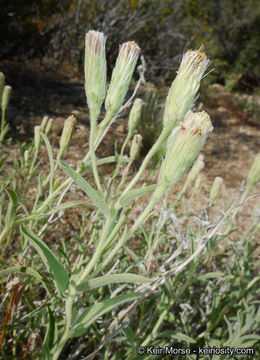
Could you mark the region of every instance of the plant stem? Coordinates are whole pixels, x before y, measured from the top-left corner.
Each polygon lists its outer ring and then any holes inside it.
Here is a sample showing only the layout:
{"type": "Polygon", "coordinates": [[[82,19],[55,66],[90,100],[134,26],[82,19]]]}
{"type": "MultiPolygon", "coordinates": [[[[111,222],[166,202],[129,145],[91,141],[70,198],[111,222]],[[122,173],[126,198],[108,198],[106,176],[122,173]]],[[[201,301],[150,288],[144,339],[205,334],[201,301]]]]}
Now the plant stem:
{"type": "MultiPolygon", "coordinates": [[[[150,201],[144,210],[140,215],[130,230],[123,235],[111,251],[105,260],[103,267],[112,259],[119,249],[120,249],[130,236],[134,235],[133,234],[141,224],[147,220],[154,206],[159,199],[160,199],[168,185],[164,184],[160,184],[155,190],[152,197],[150,201]]],[[[107,241],[107,243],[112,239],[112,235],[117,229],[117,225],[113,230],[113,231],[110,235],[107,241]]]]}
{"type": "Polygon", "coordinates": [[[5,121],[5,110],[6,109],[2,108],[2,112],[1,127],[1,131],[0,142],[4,141],[3,140],[4,135],[5,121]]]}
{"type": "Polygon", "coordinates": [[[117,202],[117,206],[118,205],[121,198],[129,191],[130,191],[141,177],[144,171],[148,164],[151,159],[159,149],[162,144],[167,138],[169,135],[169,130],[168,128],[164,128],[162,132],[156,142],[150,150],[143,161],[141,166],[139,170],[135,176],[123,192],[117,202]]]}
{"type": "Polygon", "coordinates": [[[76,289],[73,287],[71,290],[69,295],[66,301],[65,310],[65,315],[66,313],[65,320],[64,332],[53,354],[52,360],[57,360],[62,350],[70,336],[70,332],[72,319],[72,311],[73,301],[76,293],[76,289]]]}
{"type": "Polygon", "coordinates": [[[239,211],[240,211],[240,207],[241,207],[243,203],[246,199],[253,186],[252,185],[248,183],[247,186],[241,196],[240,202],[237,208],[234,212],[232,216],[232,220],[234,220],[234,219],[239,211]]]}
{"type": "Polygon", "coordinates": [[[117,189],[117,192],[118,194],[121,188],[124,184],[126,180],[129,170],[130,166],[132,165],[132,161],[130,159],[130,161],[127,165],[123,174],[120,182],[117,189]]]}
{"type": "MultiPolygon", "coordinates": [[[[131,137],[131,135],[132,134],[128,133],[126,138],[123,144],[121,149],[120,156],[123,157],[123,155],[125,148],[131,137]]],[[[112,181],[113,180],[117,177],[120,169],[120,165],[121,165],[119,161],[116,166],[116,170],[115,168],[112,178],[112,181]]],[[[123,185],[121,184],[124,177],[124,174],[123,176],[120,184],[123,185]]],[[[119,184],[118,192],[119,192],[119,188],[121,187],[119,184]]],[[[129,165],[128,168],[127,173],[129,169],[129,165]]],[[[112,182],[111,180],[111,184],[110,185],[111,187],[112,182]]],[[[110,191],[110,187],[109,188],[110,191]]]]}
{"type": "Polygon", "coordinates": [[[95,265],[96,264],[99,257],[102,253],[106,239],[107,236],[112,223],[112,219],[111,218],[107,218],[101,235],[100,239],[95,252],[91,259],[91,260],[88,264],[79,278],[77,282],[77,284],[79,284],[84,281],[95,265]]]}
{"type": "Polygon", "coordinates": [[[70,293],[66,301],[65,308],[65,323],[64,332],[54,352],[52,360],[57,360],[62,350],[70,336],[71,323],[72,319],[72,310],[74,298],[76,294],[76,289],[79,284],[84,281],[89,273],[90,273],[102,252],[103,248],[106,238],[108,232],[111,225],[111,218],[107,218],[105,225],[103,229],[101,237],[95,252],[91,260],[84,270],[74,286],[71,288],[70,293]]]}
{"type": "Polygon", "coordinates": [[[28,177],[30,178],[33,171],[36,160],[38,155],[38,151],[36,150],[35,149],[34,156],[33,161],[32,161],[29,172],[28,177]]]}
{"type": "Polygon", "coordinates": [[[102,194],[102,189],[101,184],[99,178],[97,167],[95,152],[95,146],[96,128],[97,120],[96,116],[93,116],[91,120],[90,138],[89,142],[90,154],[91,155],[92,167],[95,180],[97,187],[100,193],[102,194]]]}

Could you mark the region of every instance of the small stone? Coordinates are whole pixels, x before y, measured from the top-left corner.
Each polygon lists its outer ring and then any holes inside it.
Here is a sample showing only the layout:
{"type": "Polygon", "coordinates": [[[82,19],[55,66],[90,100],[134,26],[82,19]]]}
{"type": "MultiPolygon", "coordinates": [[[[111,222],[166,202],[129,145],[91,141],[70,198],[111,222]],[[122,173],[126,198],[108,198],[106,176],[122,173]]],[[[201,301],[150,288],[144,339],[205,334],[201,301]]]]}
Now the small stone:
{"type": "Polygon", "coordinates": [[[119,124],[121,125],[117,126],[116,131],[122,134],[123,133],[125,133],[125,126],[123,124],[119,124]]]}

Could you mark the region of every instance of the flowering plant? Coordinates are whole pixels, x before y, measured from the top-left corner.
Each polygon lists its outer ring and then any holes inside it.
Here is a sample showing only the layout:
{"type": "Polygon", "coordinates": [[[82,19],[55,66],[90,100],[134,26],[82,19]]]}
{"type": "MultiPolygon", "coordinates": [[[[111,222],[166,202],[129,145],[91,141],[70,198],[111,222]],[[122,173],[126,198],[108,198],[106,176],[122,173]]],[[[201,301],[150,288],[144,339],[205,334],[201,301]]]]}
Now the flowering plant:
{"type": "MultiPolygon", "coordinates": [[[[140,52],[139,46],[134,42],[128,42],[121,45],[110,83],[107,90],[105,34],[90,30],[86,35],[85,52],[85,89],[90,116],[89,150],[82,157],[75,168],[63,161],[77,123],[75,117],[70,115],[65,121],[57,153],[47,138],[54,120],[43,117],[41,125],[34,127],[34,141],[22,154],[18,165],[23,177],[18,186],[12,177],[1,183],[0,226],[0,243],[4,252],[15,237],[20,240],[20,254],[17,262],[0,270],[0,277],[6,277],[6,299],[10,294],[10,302],[3,322],[0,344],[8,346],[9,342],[4,343],[8,328],[8,321],[12,322],[17,310],[17,318],[22,324],[31,318],[24,330],[28,336],[27,351],[34,349],[34,354],[45,360],[55,360],[67,358],[68,351],[72,353],[71,358],[81,357],[77,339],[84,339],[83,343],[91,344],[93,339],[97,348],[89,357],[94,356],[109,341],[110,335],[114,337],[121,331],[131,344],[132,350],[136,346],[133,332],[129,326],[131,320],[130,315],[140,306],[140,318],[151,316],[152,332],[148,320],[137,325],[136,337],[144,331],[147,335],[142,341],[142,348],[156,337],[157,332],[176,300],[184,294],[199,266],[201,257],[233,231],[232,222],[238,210],[231,207],[216,224],[209,226],[207,221],[202,222],[195,231],[189,224],[186,231],[181,230],[182,223],[176,218],[187,214],[178,214],[179,203],[190,185],[195,181],[194,190],[198,189],[201,183],[200,172],[204,166],[203,156],[199,154],[208,136],[213,129],[209,115],[205,112],[193,112],[191,108],[196,100],[200,83],[209,64],[207,56],[200,50],[185,53],[166,100],[162,131],[155,143],[143,160],[132,180],[128,183],[129,172],[140,150],[143,136],[135,133],[142,114],[143,99],[136,99],[130,112],[127,135],[120,152],[110,157],[96,158],[96,150],[119,113],[133,101],[133,97],[124,103],[140,52]],[[77,234],[72,228],[69,242],[61,236],[52,244],[48,238],[55,225],[63,222],[64,211],[80,208],[82,213],[77,234]],[[165,203],[174,186],[179,182],[191,166],[192,170],[170,209],[158,205],[162,198],[165,203]],[[144,300],[163,289],[160,314],[154,317],[144,300]],[[49,162],[49,172],[47,176],[38,171],[41,164],[40,154],[42,145],[46,146],[49,162]],[[30,208],[23,194],[36,175],[38,181],[30,208]],[[160,151],[162,161],[158,163],[156,180],[149,183],[153,169],[147,170],[149,163],[160,151]],[[99,319],[112,311],[115,319],[109,326],[101,329],[92,327],[100,323],[99,319]],[[108,179],[100,173],[100,166],[115,163],[115,169],[108,179]],[[78,199],[71,200],[68,193],[73,187],[80,190],[78,199]],[[141,233],[143,237],[137,252],[129,243],[139,238],[141,233]],[[106,110],[103,119],[97,124],[103,102],[106,110]],[[38,288],[40,300],[35,306],[34,295],[38,288]],[[187,276],[184,281],[178,276],[187,268],[187,276]],[[31,326],[38,323],[40,330],[31,331],[31,326]],[[224,232],[218,232],[226,220],[227,226],[224,232]],[[127,145],[131,142],[129,156],[125,155],[127,145]],[[146,205],[138,205],[144,196],[146,205]],[[17,307],[22,298],[23,306],[17,307]],[[130,218],[135,210],[134,221],[130,218]],[[77,350],[72,351],[74,343],[77,350]]],[[[246,187],[238,202],[240,208],[250,190],[260,181],[259,160],[258,154],[248,175],[246,187]]],[[[2,110],[1,145],[6,134],[5,113],[9,101],[11,88],[4,85],[5,78],[0,74],[0,90],[2,110]]],[[[207,211],[208,216],[220,190],[222,179],[216,178],[211,189],[207,211]]],[[[210,332],[211,327],[205,327],[205,331],[195,339],[179,332],[170,333],[173,338],[194,343],[210,332]]],[[[19,322],[10,331],[14,344],[16,335],[21,335],[19,322]]],[[[233,335],[229,325],[230,337],[234,344],[238,338],[237,332],[233,335]]],[[[217,327],[219,322],[213,319],[210,326],[217,327]]],[[[176,324],[175,316],[166,320],[176,324]]],[[[18,355],[15,346],[11,352],[14,356],[18,355]]],[[[185,309],[180,314],[182,320],[186,316],[185,309]]],[[[133,358],[130,350],[127,359],[133,358]]],[[[242,340],[243,330],[242,324],[240,334],[242,340]]]]}

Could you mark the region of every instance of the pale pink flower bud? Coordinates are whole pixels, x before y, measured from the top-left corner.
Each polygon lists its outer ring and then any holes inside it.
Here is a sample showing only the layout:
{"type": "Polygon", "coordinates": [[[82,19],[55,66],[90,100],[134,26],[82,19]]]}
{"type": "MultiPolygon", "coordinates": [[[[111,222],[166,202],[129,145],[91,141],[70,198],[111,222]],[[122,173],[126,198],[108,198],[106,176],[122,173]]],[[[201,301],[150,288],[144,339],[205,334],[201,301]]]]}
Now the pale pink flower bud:
{"type": "Polygon", "coordinates": [[[97,119],[98,115],[99,115],[101,106],[104,100],[106,92],[106,80],[107,68],[106,61],[105,46],[106,38],[103,33],[91,30],[86,34],[85,43],[85,65],[84,69],[85,73],[85,90],[87,98],[88,106],[90,110],[90,114],[92,119],[97,119]]]}

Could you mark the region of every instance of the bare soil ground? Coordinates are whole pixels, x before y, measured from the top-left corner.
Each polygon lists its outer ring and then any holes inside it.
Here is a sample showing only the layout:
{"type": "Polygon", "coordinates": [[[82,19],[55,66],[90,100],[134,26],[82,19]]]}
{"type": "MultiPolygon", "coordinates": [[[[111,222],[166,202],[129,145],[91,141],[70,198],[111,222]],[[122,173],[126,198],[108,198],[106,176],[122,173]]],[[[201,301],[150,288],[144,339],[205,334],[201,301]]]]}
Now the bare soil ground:
{"type": "MultiPolygon", "coordinates": [[[[17,141],[27,141],[33,137],[33,126],[40,124],[42,117],[47,114],[55,120],[51,136],[51,140],[54,148],[58,149],[59,138],[63,125],[64,119],[72,113],[76,116],[78,123],[72,144],[66,154],[65,160],[70,164],[75,164],[88,149],[89,122],[83,84],[83,77],[76,72],[64,66],[62,70],[52,71],[47,71],[37,62],[28,65],[15,62],[1,63],[1,69],[5,74],[8,82],[13,88],[13,93],[7,115],[7,120],[12,128],[11,135],[13,139],[12,148],[17,141]]],[[[224,92],[221,86],[215,85],[213,96],[205,101],[203,108],[208,111],[212,119],[214,129],[203,150],[206,165],[203,171],[203,182],[200,193],[193,200],[194,212],[198,213],[205,205],[215,176],[220,176],[225,180],[221,195],[216,204],[215,212],[220,214],[225,200],[232,201],[238,192],[242,181],[246,179],[247,174],[255,156],[260,150],[260,119],[253,119],[246,116],[232,104],[232,94],[224,92]]],[[[114,154],[114,142],[122,143],[127,129],[127,118],[119,118],[111,128],[107,136],[97,151],[97,156],[105,156],[114,154]]],[[[253,213],[258,200],[258,208],[260,207],[259,199],[247,202],[244,206],[242,211],[238,217],[237,222],[242,230],[246,227],[253,213]]],[[[260,194],[260,183],[253,191],[260,194]]],[[[180,187],[181,183],[173,191],[173,198],[180,187]]],[[[144,205],[145,199],[140,202],[140,208],[144,205]]],[[[110,170],[108,166],[104,171],[109,172],[110,170]]]]}

